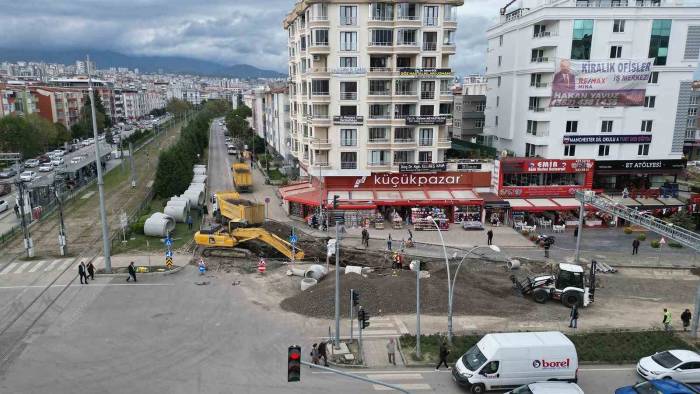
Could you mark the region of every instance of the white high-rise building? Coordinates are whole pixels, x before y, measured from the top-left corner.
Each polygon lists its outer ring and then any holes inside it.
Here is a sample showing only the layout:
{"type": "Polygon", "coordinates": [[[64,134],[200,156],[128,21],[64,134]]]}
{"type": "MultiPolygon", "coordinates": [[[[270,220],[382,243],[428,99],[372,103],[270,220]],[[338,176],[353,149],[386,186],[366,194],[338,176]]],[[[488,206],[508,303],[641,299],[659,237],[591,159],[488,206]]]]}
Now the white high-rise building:
{"type": "MultiPolygon", "coordinates": [[[[497,148],[511,150],[518,156],[537,156],[550,159],[596,159],[596,168],[610,170],[618,165],[606,166],[600,162],[616,160],[642,163],[656,161],[681,160],[686,130],[692,117],[692,82],[700,50],[700,8],[682,0],[519,0],[502,11],[499,23],[488,30],[487,78],[488,84],[485,132],[497,148]],[[556,64],[562,59],[617,59],[655,59],[643,106],[631,107],[550,107],[551,91],[556,64]],[[574,135],[610,136],[602,143],[564,144],[565,138],[574,135]],[[651,142],[636,143],[619,135],[651,135],[651,142]]],[[[650,168],[666,169],[666,165],[660,162],[650,168]]],[[[603,183],[615,184],[614,176],[603,183]]]]}
{"type": "Polygon", "coordinates": [[[291,151],[299,160],[303,169],[313,175],[334,176],[368,175],[373,172],[397,171],[401,163],[443,163],[446,151],[451,145],[447,128],[451,125],[453,100],[450,88],[452,81],[451,58],[456,52],[455,37],[457,25],[454,8],[463,4],[463,0],[388,1],[376,2],[356,0],[342,3],[326,0],[322,1],[298,1],[283,23],[288,33],[289,68],[290,132],[291,151]]]}

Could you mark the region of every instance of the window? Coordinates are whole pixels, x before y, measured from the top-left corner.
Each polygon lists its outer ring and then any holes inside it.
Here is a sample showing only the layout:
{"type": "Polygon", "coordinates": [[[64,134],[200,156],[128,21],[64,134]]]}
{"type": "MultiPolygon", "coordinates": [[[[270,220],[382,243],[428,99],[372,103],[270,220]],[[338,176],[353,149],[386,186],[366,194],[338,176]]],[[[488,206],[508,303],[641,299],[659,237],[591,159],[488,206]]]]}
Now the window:
{"type": "Polygon", "coordinates": [[[404,119],[408,116],[415,115],[415,106],[410,104],[396,104],[395,106],[394,117],[396,119],[404,119]]]}
{"type": "Polygon", "coordinates": [[[650,75],[648,83],[652,84],[656,84],[658,83],[659,73],[658,71],[652,71],[650,75]]]}
{"type": "Polygon", "coordinates": [[[415,95],[416,93],[414,87],[414,83],[412,80],[404,79],[398,79],[395,83],[395,95],[415,95]]]}
{"type": "Polygon", "coordinates": [[[380,46],[393,46],[393,30],[389,29],[373,29],[371,32],[371,45],[380,46]]]}
{"type": "Polygon", "coordinates": [[[312,80],[311,86],[312,88],[312,94],[315,95],[328,95],[329,93],[329,80],[312,80]]]}
{"type": "Polygon", "coordinates": [[[622,46],[611,46],[610,49],[610,58],[621,58],[622,56],[622,46]]]}
{"type": "Polygon", "coordinates": [[[387,141],[387,129],[385,128],[369,128],[369,140],[370,142],[374,142],[387,141]]]}
{"type": "Polygon", "coordinates": [[[475,119],[474,122],[474,128],[483,128],[484,126],[484,120],[482,119],[475,119]]]}
{"type": "Polygon", "coordinates": [[[501,76],[498,76],[497,79],[497,86],[500,87],[501,85],[501,76]]]}
{"type": "Polygon", "coordinates": [[[539,111],[541,108],[539,104],[540,102],[540,98],[538,97],[529,97],[529,103],[528,108],[530,111],[534,111],[539,112],[539,111]]]}
{"type": "Polygon", "coordinates": [[[421,105],[420,108],[420,115],[423,116],[430,116],[434,115],[434,106],[432,105],[421,105]]]}
{"type": "Polygon", "coordinates": [[[433,144],[433,129],[429,128],[422,128],[420,129],[419,140],[419,145],[422,146],[432,146],[433,144]]]}
{"type": "Polygon", "coordinates": [[[649,152],[649,144],[641,144],[639,145],[638,146],[638,155],[641,156],[648,156],[649,152]]]}
{"type": "Polygon", "coordinates": [[[420,151],[419,154],[419,162],[422,163],[432,163],[432,152],[430,151],[420,151]]]}
{"type": "Polygon", "coordinates": [[[369,95],[390,95],[390,86],[391,80],[379,80],[369,79],[369,95]]]}
{"type": "Polygon", "coordinates": [[[435,97],[435,81],[421,81],[421,99],[434,99],[435,97]]]}
{"type": "Polygon", "coordinates": [[[652,132],[653,122],[652,120],[643,120],[641,123],[641,130],[639,131],[646,132],[652,132]]]}
{"type": "Polygon", "coordinates": [[[353,82],[344,81],[340,83],[340,100],[357,100],[357,82],[353,81],[353,82]]]}
{"type": "Polygon", "coordinates": [[[344,106],[340,106],[340,115],[343,116],[357,116],[357,107],[353,105],[349,106],[345,105],[344,106]]]}
{"type": "Polygon", "coordinates": [[[613,125],[613,121],[611,120],[605,120],[601,122],[601,132],[612,132],[613,125]]]}
{"type": "Polygon", "coordinates": [[[499,117],[497,116],[495,116],[494,122],[496,127],[497,125],[498,127],[499,121],[499,117]]]}
{"type": "Polygon", "coordinates": [[[397,45],[417,45],[417,31],[409,29],[398,29],[397,32],[397,45]]]}
{"type": "Polygon", "coordinates": [[[341,152],[341,169],[356,169],[357,167],[357,152],[341,152]]]}
{"type": "Polygon", "coordinates": [[[564,148],[564,156],[570,156],[568,157],[575,156],[575,151],[576,145],[565,145],[564,148]]]}
{"type": "Polygon", "coordinates": [[[393,4],[389,3],[375,3],[371,5],[372,13],[372,19],[379,21],[389,21],[393,20],[393,16],[394,12],[393,4]]]}
{"type": "Polygon", "coordinates": [[[534,157],[536,149],[535,150],[535,145],[527,143],[525,145],[525,157],[534,157]]]}
{"type": "Polygon", "coordinates": [[[406,163],[412,163],[413,161],[413,157],[414,151],[394,151],[394,159],[393,159],[395,164],[406,163]]]}
{"type": "Polygon", "coordinates": [[[380,150],[371,150],[370,153],[369,163],[375,165],[385,165],[389,164],[389,153],[388,151],[380,150]]]}
{"type": "Polygon", "coordinates": [[[400,127],[394,129],[394,141],[397,142],[413,142],[414,140],[413,133],[413,129],[406,127],[400,127]]]}
{"type": "Polygon", "coordinates": [[[548,85],[545,83],[541,83],[542,75],[543,74],[537,73],[530,75],[530,86],[533,87],[545,87],[548,85]]]}
{"type": "Polygon", "coordinates": [[[529,120],[527,122],[527,126],[526,133],[529,134],[533,135],[537,135],[537,125],[538,125],[537,121],[529,120]]]}
{"type": "Polygon", "coordinates": [[[502,63],[502,56],[499,55],[498,58],[498,66],[500,67],[502,63]]]}
{"type": "Polygon", "coordinates": [[[550,35],[550,33],[546,31],[546,25],[543,25],[537,24],[533,26],[533,36],[534,38],[541,37],[545,37],[550,35]]]}
{"type": "Polygon", "coordinates": [[[399,3],[397,6],[397,14],[399,20],[417,20],[417,13],[418,15],[417,5],[412,3],[399,3]]]}
{"type": "Polygon", "coordinates": [[[423,32],[423,50],[426,51],[436,51],[437,49],[437,32],[423,32]]]}
{"type": "Polygon", "coordinates": [[[654,65],[666,65],[668,51],[669,39],[672,21],[666,19],[662,20],[653,20],[649,51],[649,58],[655,58],[654,65]]]}
{"type": "Polygon", "coordinates": [[[340,32],[340,41],[341,51],[357,51],[357,32],[340,32]]]}
{"type": "Polygon", "coordinates": [[[396,67],[399,68],[411,68],[412,66],[412,58],[408,56],[397,56],[396,61],[396,67]]]}
{"type": "Polygon", "coordinates": [[[371,56],[370,57],[370,69],[383,69],[387,68],[387,65],[388,61],[387,57],[371,56]]]}
{"type": "Polygon", "coordinates": [[[329,31],[326,29],[316,29],[318,30],[313,30],[313,45],[318,46],[328,46],[329,44],[329,31]]]}
{"type": "Polygon", "coordinates": [[[341,25],[349,26],[353,26],[357,25],[357,6],[340,6],[340,21],[341,25]]]}
{"type": "Polygon", "coordinates": [[[422,60],[422,67],[425,68],[435,68],[436,66],[436,58],[434,57],[423,57],[422,60]]]}
{"type": "Polygon", "coordinates": [[[503,43],[503,35],[500,35],[499,38],[499,47],[502,47],[503,43]]]}
{"type": "Polygon", "coordinates": [[[357,57],[340,57],[340,67],[343,68],[357,68],[357,57]]]}
{"type": "Polygon", "coordinates": [[[654,108],[655,106],[655,96],[646,96],[644,100],[644,107],[647,108],[654,108]]]}
{"type": "Polygon", "coordinates": [[[322,21],[323,20],[327,20],[328,18],[328,12],[327,4],[319,3],[317,3],[312,5],[312,20],[322,21]]]}
{"type": "Polygon", "coordinates": [[[619,19],[615,19],[613,25],[613,32],[616,33],[621,33],[625,31],[625,20],[619,19]]]}
{"type": "Polygon", "coordinates": [[[531,62],[543,62],[548,61],[548,58],[544,57],[544,50],[540,49],[532,49],[531,52],[531,62]]]}
{"type": "Polygon", "coordinates": [[[584,20],[575,20],[574,22],[572,44],[571,59],[578,60],[586,60],[590,59],[590,55],[593,30],[593,20],[589,19],[584,20]]]}
{"type": "Polygon", "coordinates": [[[357,130],[355,129],[341,129],[340,132],[341,146],[357,146],[357,130]]]}
{"type": "Polygon", "coordinates": [[[443,34],[443,45],[455,45],[455,38],[456,32],[453,30],[445,30],[443,34]]]}
{"type": "Polygon", "coordinates": [[[578,121],[567,121],[566,124],[566,133],[576,133],[577,131],[578,125],[578,121]]]}
{"type": "Polygon", "coordinates": [[[439,106],[439,114],[442,115],[451,115],[452,113],[453,108],[453,104],[451,103],[440,103],[439,106]]]}
{"type": "Polygon", "coordinates": [[[500,103],[500,96],[497,96],[496,101],[496,107],[499,107],[500,103]]]}
{"type": "Polygon", "coordinates": [[[693,93],[690,97],[689,101],[689,105],[697,105],[697,100],[698,96],[694,94],[693,93]]]}
{"type": "Polygon", "coordinates": [[[424,25],[429,26],[437,26],[438,24],[438,11],[439,7],[437,6],[425,6],[424,9],[424,14],[423,21],[424,25]]]}
{"type": "Polygon", "coordinates": [[[697,114],[697,107],[693,107],[688,109],[688,116],[691,117],[695,117],[697,114]]]}
{"type": "Polygon", "coordinates": [[[598,154],[599,157],[609,156],[610,145],[599,145],[598,154]]]}

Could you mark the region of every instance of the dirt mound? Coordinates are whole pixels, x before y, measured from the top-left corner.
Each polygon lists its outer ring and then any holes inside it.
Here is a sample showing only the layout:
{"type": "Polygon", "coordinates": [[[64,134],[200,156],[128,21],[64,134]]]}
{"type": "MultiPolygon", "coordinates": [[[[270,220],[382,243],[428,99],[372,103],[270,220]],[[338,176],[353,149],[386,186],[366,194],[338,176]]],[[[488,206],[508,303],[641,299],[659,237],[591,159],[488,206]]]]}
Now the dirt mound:
{"type": "MultiPolygon", "coordinates": [[[[534,308],[533,301],[515,295],[507,275],[502,272],[488,271],[462,272],[454,292],[453,313],[458,314],[490,315],[497,316],[526,313],[534,308]]],[[[360,293],[360,304],[372,315],[415,313],[415,275],[409,271],[401,271],[397,276],[372,274],[366,278],[353,274],[341,275],[341,315],[347,316],[349,305],[348,299],[350,289],[354,289],[360,293]]],[[[282,309],[313,317],[329,318],[334,316],[334,304],[335,278],[331,275],[309,290],[283,300],[280,304],[282,309]]],[[[442,315],[447,313],[447,281],[438,270],[437,275],[421,280],[421,312],[427,314],[442,315]]]]}

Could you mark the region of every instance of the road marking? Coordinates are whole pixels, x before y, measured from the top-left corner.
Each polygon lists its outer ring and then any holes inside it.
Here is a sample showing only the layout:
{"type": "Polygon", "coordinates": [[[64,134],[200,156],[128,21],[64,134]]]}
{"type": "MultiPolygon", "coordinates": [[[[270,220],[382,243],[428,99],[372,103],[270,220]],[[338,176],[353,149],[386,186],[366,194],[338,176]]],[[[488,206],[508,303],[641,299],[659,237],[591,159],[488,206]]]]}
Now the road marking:
{"type": "MultiPolygon", "coordinates": [[[[122,284],[102,283],[95,283],[93,282],[86,287],[94,286],[92,287],[124,286],[174,286],[174,284],[160,284],[154,283],[150,284],[142,283],[126,283],[122,284]]],[[[46,288],[46,286],[34,285],[30,285],[26,286],[0,286],[0,290],[22,289],[27,288],[46,288]]],[[[69,286],[68,284],[56,284],[50,287],[64,287],[69,286]]],[[[74,287],[81,287],[80,284],[75,284],[74,287]]]]}
{"type": "Polygon", "coordinates": [[[91,197],[95,192],[93,191],[91,191],[87,193],[80,198],[82,199],[87,199],[91,197]]]}
{"type": "Polygon", "coordinates": [[[368,335],[398,335],[399,333],[395,330],[371,330],[365,329],[363,333],[363,336],[368,335]]]}
{"type": "Polygon", "coordinates": [[[55,260],[50,263],[44,270],[46,272],[50,271],[62,260],[58,259],[60,260],[55,260]]]}
{"type": "Polygon", "coordinates": [[[371,327],[366,330],[368,330],[372,328],[372,327],[377,328],[395,328],[395,327],[394,323],[386,322],[378,322],[372,321],[371,323],[371,327]]]}
{"type": "MultiPolygon", "coordinates": [[[[362,370],[362,374],[388,374],[390,375],[395,374],[399,375],[407,373],[403,370],[372,370],[368,371],[362,370]]],[[[416,373],[431,373],[435,372],[434,369],[421,370],[419,369],[413,370],[415,369],[411,368],[411,372],[416,373]]],[[[333,372],[322,371],[318,371],[312,370],[311,373],[314,374],[333,374],[333,372]]],[[[357,369],[352,369],[353,373],[356,373],[357,369]]]]}
{"type": "Polygon", "coordinates": [[[73,260],[67,260],[57,269],[59,270],[63,270],[70,266],[73,262],[73,260]]]}
{"type": "MultiPolygon", "coordinates": [[[[431,385],[423,383],[418,384],[396,384],[395,386],[405,390],[432,390],[431,385]]],[[[374,390],[379,391],[386,391],[393,390],[395,389],[384,386],[373,384],[374,390]]]]}
{"type": "Polygon", "coordinates": [[[631,367],[627,368],[579,368],[579,371],[590,371],[594,372],[605,371],[625,371],[636,370],[636,368],[634,367],[631,367]]]}
{"type": "Polygon", "coordinates": [[[395,321],[399,329],[402,334],[409,334],[409,330],[408,329],[402,320],[398,319],[399,318],[394,318],[395,321]]]}
{"type": "Polygon", "coordinates": [[[401,374],[366,374],[367,377],[372,379],[379,380],[408,380],[423,379],[422,375],[418,373],[403,373],[401,374]]]}
{"type": "Polygon", "coordinates": [[[27,262],[25,263],[24,263],[13,273],[18,274],[19,274],[23,272],[30,264],[31,266],[31,262],[27,262]]]}
{"type": "Polygon", "coordinates": [[[14,269],[18,264],[19,263],[9,263],[1,273],[0,271],[0,275],[4,275],[8,273],[14,269]]]}
{"type": "Polygon", "coordinates": [[[32,273],[37,271],[46,261],[42,260],[36,263],[28,272],[32,273]]]}

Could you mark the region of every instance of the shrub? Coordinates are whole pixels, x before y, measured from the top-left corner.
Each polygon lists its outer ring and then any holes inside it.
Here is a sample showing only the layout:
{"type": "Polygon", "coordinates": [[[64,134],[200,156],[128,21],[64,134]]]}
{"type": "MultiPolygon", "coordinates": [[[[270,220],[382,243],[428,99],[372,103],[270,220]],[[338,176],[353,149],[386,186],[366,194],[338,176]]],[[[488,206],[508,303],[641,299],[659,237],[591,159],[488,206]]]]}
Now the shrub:
{"type": "Polygon", "coordinates": [[[131,224],[130,228],[132,233],[143,235],[144,233],[144,228],[146,220],[149,218],[149,215],[143,215],[135,222],[131,224]]]}
{"type": "Polygon", "coordinates": [[[673,241],[669,241],[668,244],[669,247],[674,248],[681,248],[684,246],[681,244],[673,241]]]}
{"type": "Polygon", "coordinates": [[[659,240],[652,240],[650,243],[651,247],[654,248],[659,248],[660,246],[661,245],[659,240]]]}
{"type": "Polygon", "coordinates": [[[637,240],[641,241],[645,241],[647,237],[646,234],[642,234],[644,233],[637,235],[637,240]]]}
{"type": "Polygon", "coordinates": [[[632,228],[630,227],[625,227],[623,231],[624,231],[625,234],[632,234],[633,232],[632,228]]]}

